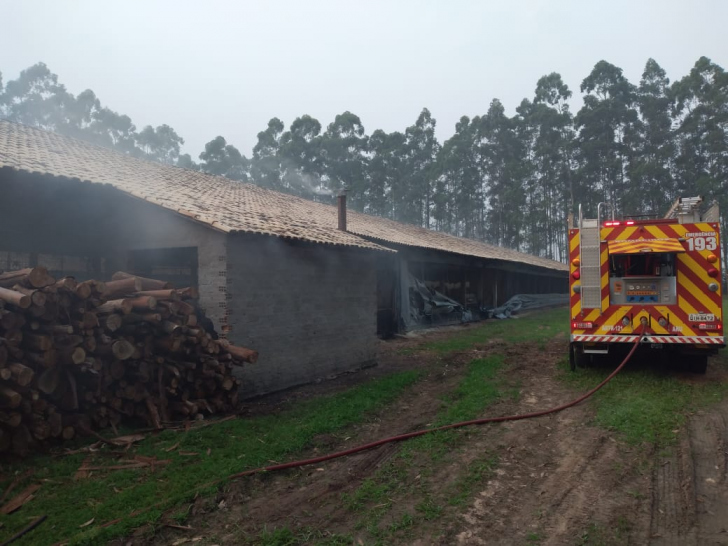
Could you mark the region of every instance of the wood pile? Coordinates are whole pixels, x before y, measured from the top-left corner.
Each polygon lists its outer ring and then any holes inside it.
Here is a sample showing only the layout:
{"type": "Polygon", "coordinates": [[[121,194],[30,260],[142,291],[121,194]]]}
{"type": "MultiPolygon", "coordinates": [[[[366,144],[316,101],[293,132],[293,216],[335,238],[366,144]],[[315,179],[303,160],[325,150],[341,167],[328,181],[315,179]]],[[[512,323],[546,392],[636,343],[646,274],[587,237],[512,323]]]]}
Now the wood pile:
{"type": "Polygon", "coordinates": [[[195,304],[197,293],[192,289],[173,289],[168,283],[119,272],[109,282],[91,281],[78,282],[70,277],[56,280],[42,267],[0,273],[0,451],[10,451],[21,455],[53,439],[68,439],[110,426],[143,422],[157,430],[169,422],[200,419],[206,415],[230,413],[237,407],[239,383],[232,373],[233,366],[256,362],[258,353],[217,338],[211,324],[195,304]]]}

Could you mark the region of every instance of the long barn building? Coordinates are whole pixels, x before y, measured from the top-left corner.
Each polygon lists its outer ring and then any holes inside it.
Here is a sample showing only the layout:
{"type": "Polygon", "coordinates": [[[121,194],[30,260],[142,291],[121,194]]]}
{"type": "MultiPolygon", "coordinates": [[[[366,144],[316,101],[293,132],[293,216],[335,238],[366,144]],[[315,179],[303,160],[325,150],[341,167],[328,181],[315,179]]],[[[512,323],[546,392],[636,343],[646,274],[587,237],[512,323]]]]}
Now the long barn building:
{"type": "Polygon", "coordinates": [[[319,203],[206,174],[133,158],[80,140],[0,120],[0,271],[43,265],[54,274],[106,280],[118,269],[167,280],[178,286],[194,285],[199,289],[200,304],[220,332],[234,342],[259,350],[260,361],[242,372],[245,395],[262,394],[375,363],[377,338],[410,329],[475,317],[481,308],[500,304],[515,293],[566,293],[568,268],[561,263],[351,211],[341,217],[341,207],[319,203]]]}

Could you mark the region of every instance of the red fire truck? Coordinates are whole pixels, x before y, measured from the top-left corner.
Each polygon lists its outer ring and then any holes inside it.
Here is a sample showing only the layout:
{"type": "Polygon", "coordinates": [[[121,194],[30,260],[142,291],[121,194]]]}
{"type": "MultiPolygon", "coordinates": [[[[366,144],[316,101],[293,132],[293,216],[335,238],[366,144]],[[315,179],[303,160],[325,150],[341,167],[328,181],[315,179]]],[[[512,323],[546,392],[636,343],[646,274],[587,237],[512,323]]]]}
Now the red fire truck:
{"type": "Polygon", "coordinates": [[[598,206],[596,219],[583,219],[580,207],[576,226],[569,226],[571,331],[570,356],[571,368],[587,365],[600,355],[622,356],[644,329],[641,349],[660,349],[664,358],[685,362],[694,372],[705,373],[707,357],[725,346],[722,316],[722,283],[718,205],[714,204],[702,212],[702,197],[678,199],[663,219],[627,218],[620,220],[607,216],[608,206],[603,203],[598,206]]]}

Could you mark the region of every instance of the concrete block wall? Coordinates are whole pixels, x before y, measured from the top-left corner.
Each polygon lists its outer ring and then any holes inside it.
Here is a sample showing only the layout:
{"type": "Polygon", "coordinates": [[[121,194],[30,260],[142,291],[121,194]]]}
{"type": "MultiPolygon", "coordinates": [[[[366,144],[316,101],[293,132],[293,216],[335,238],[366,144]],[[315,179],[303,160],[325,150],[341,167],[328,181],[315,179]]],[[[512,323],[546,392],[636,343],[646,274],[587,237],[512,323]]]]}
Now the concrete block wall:
{"type": "Polygon", "coordinates": [[[374,364],[376,354],[376,253],[327,245],[305,244],[267,236],[230,235],[228,239],[228,319],[231,330],[227,337],[233,342],[258,350],[260,355],[258,363],[244,367],[239,373],[243,382],[243,396],[266,393],[310,382],[338,373],[374,364]]]}

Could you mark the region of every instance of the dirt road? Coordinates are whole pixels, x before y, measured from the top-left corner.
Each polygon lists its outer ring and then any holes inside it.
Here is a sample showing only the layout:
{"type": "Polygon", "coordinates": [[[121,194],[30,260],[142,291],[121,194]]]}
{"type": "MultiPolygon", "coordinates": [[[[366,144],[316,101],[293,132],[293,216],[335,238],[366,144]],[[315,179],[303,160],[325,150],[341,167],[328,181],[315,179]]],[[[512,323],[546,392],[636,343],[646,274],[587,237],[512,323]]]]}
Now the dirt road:
{"type": "MultiPolygon", "coordinates": [[[[728,403],[724,401],[690,417],[675,447],[657,450],[647,445],[629,446],[618,435],[593,424],[594,406],[589,402],[550,417],[464,430],[446,456],[439,459],[417,453],[402,464],[399,443],[311,468],[233,483],[212,502],[193,505],[189,525],[210,544],[544,544],[653,544],[657,545],[728,544],[728,484],[726,480],[726,430],[728,403]],[[354,505],[352,498],[372,499],[360,494],[364,487],[385,487],[380,501],[354,505]],[[494,463],[471,481],[464,482],[463,476],[487,455],[494,463]],[[469,485],[463,502],[453,502],[451,492],[465,483],[469,485]],[[276,541],[275,529],[286,529],[286,541],[276,541]],[[395,475],[396,487],[387,486],[382,476],[395,475]]],[[[552,407],[576,397],[575,391],[558,378],[567,343],[562,336],[539,348],[535,343],[507,344],[494,341],[469,351],[440,356],[423,352],[404,356],[402,349],[416,346],[420,341],[406,341],[384,346],[380,367],[362,374],[366,377],[415,366],[426,369],[426,377],[374,420],[342,435],[320,438],[312,453],[331,452],[390,435],[424,428],[433,422],[441,400],[458,384],[470,359],[496,353],[505,354],[504,388],[517,390],[518,397],[503,397],[488,409],[488,415],[505,415],[552,407]]],[[[267,412],[284,398],[303,398],[338,389],[363,378],[350,376],[258,403],[267,412]]],[[[157,533],[152,543],[169,544],[190,534],[170,529],[157,533]]],[[[705,381],[718,380],[712,363],[705,381]]]]}

